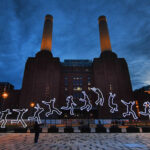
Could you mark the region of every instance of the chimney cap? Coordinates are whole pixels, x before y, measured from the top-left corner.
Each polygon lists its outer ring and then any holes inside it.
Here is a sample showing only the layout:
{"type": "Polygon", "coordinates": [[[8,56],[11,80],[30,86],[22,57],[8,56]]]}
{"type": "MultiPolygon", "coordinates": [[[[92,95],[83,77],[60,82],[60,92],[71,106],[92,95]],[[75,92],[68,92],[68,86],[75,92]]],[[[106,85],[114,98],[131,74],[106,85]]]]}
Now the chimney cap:
{"type": "Polygon", "coordinates": [[[98,21],[100,24],[100,21],[106,21],[107,22],[106,16],[99,16],[98,21]]]}
{"type": "Polygon", "coordinates": [[[45,17],[45,21],[48,20],[53,21],[53,16],[49,14],[48,13],[45,17]]]}

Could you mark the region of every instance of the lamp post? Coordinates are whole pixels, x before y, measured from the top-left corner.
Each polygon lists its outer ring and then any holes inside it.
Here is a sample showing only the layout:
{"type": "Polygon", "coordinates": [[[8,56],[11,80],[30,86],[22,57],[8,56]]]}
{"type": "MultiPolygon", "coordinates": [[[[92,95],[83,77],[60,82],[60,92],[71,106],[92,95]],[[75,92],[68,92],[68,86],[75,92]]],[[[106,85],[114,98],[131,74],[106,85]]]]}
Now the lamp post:
{"type": "MultiPolygon", "coordinates": [[[[32,103],[31,101],[30,106],[32,109],[35,105],[35,103],[33,102],[32,103]]],[[[30,127],[31,125],[31,119],[30,121],[30,127]]],[[[33,110],[32,111],[33,113],[33,110]]]]}
{"type": "Polygon", "coordinates": [[[1,95],[2,99],[1,100],[1,112],[3,110],[4,100],[8,98],[8,94],[4,89],[4,91],[1,95]]]}

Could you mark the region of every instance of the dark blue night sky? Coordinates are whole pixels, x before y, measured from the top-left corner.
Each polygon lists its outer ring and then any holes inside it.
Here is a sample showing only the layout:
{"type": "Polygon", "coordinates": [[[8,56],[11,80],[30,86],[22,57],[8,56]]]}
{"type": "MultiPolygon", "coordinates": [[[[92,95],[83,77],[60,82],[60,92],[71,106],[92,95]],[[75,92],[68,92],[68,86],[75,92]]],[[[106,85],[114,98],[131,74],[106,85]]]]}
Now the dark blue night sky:
{"type": "Polygon", "coordinates": [[[99,57],[100,53],[100,49],[98,21],[98,17],[102,15],[106,15],[108,24],[111,42],[113,51],[120,57],[124,57],[128,64],[132,82],[133,88],[134,89],[150,84],[150,0],[0,0],[0,81],[6,81],[12,83],[16,89],[21,88],[25,63],[28,57],[34,57],[36,53],[40,50],[43,28],[45,14],[49,14],[53,15],[53,31],[52,52],[55,57],[60,57],[61,61],[65,59],[88,59],[93,60],[94,57],[99,57]]]}

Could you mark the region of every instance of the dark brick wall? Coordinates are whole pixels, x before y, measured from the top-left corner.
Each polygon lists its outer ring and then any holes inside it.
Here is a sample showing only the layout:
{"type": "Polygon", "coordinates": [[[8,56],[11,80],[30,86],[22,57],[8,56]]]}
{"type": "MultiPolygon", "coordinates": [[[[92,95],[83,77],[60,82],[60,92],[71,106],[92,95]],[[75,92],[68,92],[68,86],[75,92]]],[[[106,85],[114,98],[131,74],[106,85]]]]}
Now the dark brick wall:
{"type": "Polygon", "coordinates": [[[51,98],[55,97],[57,99],[59,98],[60,86],[60,80],[61,76],[60,71],[60,63],[59,58],[53,58],[51,53],[48,51],[42,51],[38,53],[37,54],[35,58],[28,58],[25,68],[24,76],[23,81],[20,99],[20,107],[24,107],[28,108],[30,106],[30,102],[41,103],[41,101],[46,99],[47,97],[51,98]]]}
{"type": "Polygon", "coordinates": [[[104,108],[99,109],[99,114],[100,118],[118,118],[122,117],[122,112],[124,112],[126,111],[126,107],[125,105],[121,103],[121,99],[122,99],[128,102],[128,101],[133,100],[132,93],[132,88],[129,74],[128,69],[127,63],[126,63],[125,59],[121,58],[117,58],[117,56],[115,53],[111,52],[103,52],[100,58],[95,58],[93,62],[93,66],[94,82],[95,87],[100,88],[104,95],[105,100],[104,107],[104,108]],[[114,113],[115,114],[110,114],[110,110],[108,106],[108,100],[110,89],[110,84],[112,88],[112,93],[116,93],[116,97],[114,99],[114,103],[117,103],[119,106],[119,111],[114,113]]]}
{"type": "Polygon", "coordinates": [[[66,97],[70,95],[74,95],[74,100],[78,105],[78,109],[84,104],[79,101],[80,96],[82,97],[81,91],[84,90],[88,95],[93,105],[93,108],[96,108],[99,112],[95,115],[101,118],[122,118],[122,112],[126,112],[126,106],[121,103],[121,99],[128,101],[133,100],[132,94],[132,90],[130,78],[126,61],[122,58],[117,58],[116,54],[112,52],[103,52],[99,58],[95,58],[91,66],[66,66],[59,62],[59,58],[54,58],[51,53],[52,52],[46,51],[42,51],[37,53],[35,58],[28,58],[25,69],[22,87],[20,98],[20,107],[30,108],[30,102],[40,103],[42,106],[41,101],[47,98],[56,98],[56,104],[55,106],[59,108],[66,105],[66,97]],[[117,93],[113,103],[117,103],[119,106],[119,111],[112,114],[110,113],[110,109],[108,106],[108,100],[110,89],[110,85],[111,85],[113,93],[117,93]],[[88,89],[88,87],[94,87],[99,88],[103,93],[105,100],[104,106],[103,107],[95,105],[95,101],[97,96],[93,92],[88,89]],[[75,78],[80,78],[81,76],[82,81],[81,85],[78,86],[82,88],[82,90],[74,90],[75,87],[74,82],[75,78]],[[90,85],[87,84],[90,77],[90,85]],[[67,78],[67,85],[65,82],[67,78]]]}

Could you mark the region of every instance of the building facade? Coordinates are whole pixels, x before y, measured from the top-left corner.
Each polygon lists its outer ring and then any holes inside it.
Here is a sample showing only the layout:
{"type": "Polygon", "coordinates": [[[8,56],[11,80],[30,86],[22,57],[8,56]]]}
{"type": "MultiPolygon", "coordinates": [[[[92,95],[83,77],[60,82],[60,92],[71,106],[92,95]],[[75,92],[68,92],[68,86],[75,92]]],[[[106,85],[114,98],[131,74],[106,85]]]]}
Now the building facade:
{"type": "MultiPolygon", "coordinates": [[[[104,16],[99,17],[100,40],[101,46],[101,53],[100,57],[92,59],[94,61],[86,60],[66,60],[62,63],[57,57],[53,57],[51,50],[52,44],[52,37],[53,17],[50,15],[46,15],[45,19],[41,49],[36,55],[35,57],[29,57],[26,63],[25,68],[22,87],[20,95],[19,104],[19,108],[30,108],[31,102],[38,103],[43,107],[42,100],[48,100],[56,98],[55,107],[60,108],[66,104],[66,97],[72,95],[74,101],[77,105],[74,110],[76,115],[74,116],[82,117],[87,117],[91,116],[95,118],[122,118],[122,112],[126,112],[126,106],[121,103],[121,99],[128,101],[133,100],[132,92],[132,88],[127,64],[124,58],[118,58],[116,54],[112,52],[106,19],[104,16]],[[84,103],[82,103],[79,99],[84,97],[83,92],[85,92],[89,99],[92,105],[92,108],[90,112],[80,110],[84,103]],[[90,89],[93,87],[98,88],[102,93],[104,98],[104,102],[103,106],[94,104],[97,99],[98,95],[90,89]],[[110,108],[108,100],[110,95],[110,93],[115,94],[114,99],[114,103],[118,104],[118,110],[114,113],[110,113],[110,108]]],[[[63,114],[68,113],[67,109],[63,114]]],[[[59,117],[56,114],[55,117],[59,117]]]]}
{"type": "MultiPolygon", "coordinates": [[[[0,84],[1,91],[7,87],[7,91],[9,91],[11,99],[7,101],[6,107],[13,108],[29,108],[28,115],[33,114],[34,108],[33,108],[37,103],[47,111],[50,109],[41,102],[44,101],[56,100],[51,107],[54,107],[63,112],[61,116],[55,112],[48,117],[53,118],[84,118],[119,119],[123,118],[122,114],[127,111],[127,107],[120,101],[123,100],[127,102],[133,101],[133,95],[129,72],[127,64],[124,58],[118,58],[116,54],[112,50],[109,35],[106,18],[107,17],[103,16],[99,17],[98,21],[100,36],[101,53],[99,57],[93,59],[93,61],[89,60],[65,60],[61,63],[59,57],[53,57],[52,50],[52,38],[53,18],[50,14],[45,17],[43,36],[40,51],[36,53],[35,57],[28,57],[25,67],[23,80],[22,84],[22,88],[19,90],[14,90],[13,85],[6,85],[0,84]],[[61,110],[62,106],[68,106],[70,102],[74,102],[76,104],[71,103],[69,108],[73,108],[73,114],[70,114],[70,110],[61,110]],[[84,105],[88,106],[83,109],[84,105]],[[68,99],[72,97],[72,100],[68,99]]],[[[134,105],[133,109],[136,113],[136,105],[134,105]]],[[[125,117],[133,119],[132,115],[125,117]]],[[[41,117],[45,117],[44,112],[41,117]]]]}

